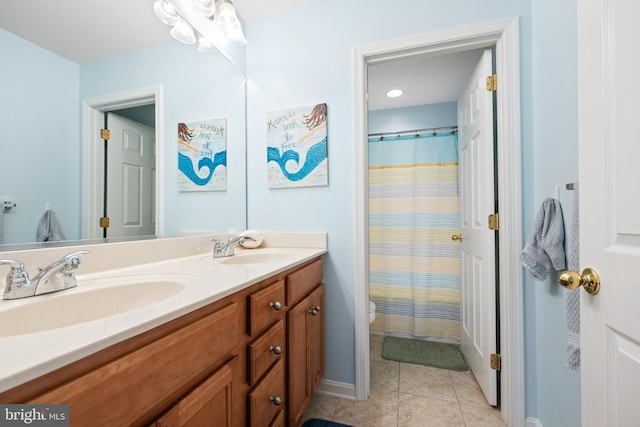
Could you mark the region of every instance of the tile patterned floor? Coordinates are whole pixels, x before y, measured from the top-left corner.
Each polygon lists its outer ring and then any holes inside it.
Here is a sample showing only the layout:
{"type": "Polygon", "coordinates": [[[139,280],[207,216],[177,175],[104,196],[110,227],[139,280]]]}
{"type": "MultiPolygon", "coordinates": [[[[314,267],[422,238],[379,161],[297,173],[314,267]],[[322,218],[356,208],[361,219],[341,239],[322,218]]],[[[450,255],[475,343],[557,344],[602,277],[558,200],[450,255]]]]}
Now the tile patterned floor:
{"type": "Polygon", "coordinates": [[[383,337],[378,335],[370,335],[371,396],[367,402],[336,398],[320,394],[315,394],[305,416],[305,420],[311,418],[320,418],[342,423],[356,427],[422,427],[440,426],[481,427],[507,427],[501,418],[500,412],[488,405],[475,379],[470,371],[462,372],[446,370],[385,360],[380,356],[383,337]]]}

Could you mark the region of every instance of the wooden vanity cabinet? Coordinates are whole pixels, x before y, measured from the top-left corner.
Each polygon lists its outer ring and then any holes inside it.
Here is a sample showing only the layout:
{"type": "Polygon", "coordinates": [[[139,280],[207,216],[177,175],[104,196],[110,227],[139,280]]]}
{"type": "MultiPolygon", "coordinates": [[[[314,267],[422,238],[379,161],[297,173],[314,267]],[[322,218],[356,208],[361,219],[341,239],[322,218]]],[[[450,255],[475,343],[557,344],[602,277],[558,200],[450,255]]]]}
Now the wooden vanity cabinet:
{"type": "Polygon", "coordinates": [[[233,388],[237,387],[239,370],[238,357],[223,366],[185,396],[151,426],[158,427],[173,427],[177,426],[192,427],[198,427],[212,425],[212,419],[217,427],[233,427],[235,418],[233,399],[233,388]]]}
{"type": "Polygon", "coordinates": [[[296,427],[300,424],[305,411],[309,404],[312,396],[324,372],[324,286],[322,282],[322,260],[319,260],[292,274],[287,277],[287,288],[289,299],[288,303],[295,304],[287,311],[288,379],[288,414],[287,425],[296,427]]]}
{"type": "Polygon", "coordinates": [[[71,426],[130,426],[178,427],[183,426],[213,426],[236,427],[249,426],[298,427],[324,369],[324,318],[322,274],[322,259],[318,258],[303,265],[280,273],[188,314],[121,342],[0,394],[0,403],[64,403],[70,405],[71,426]]]}

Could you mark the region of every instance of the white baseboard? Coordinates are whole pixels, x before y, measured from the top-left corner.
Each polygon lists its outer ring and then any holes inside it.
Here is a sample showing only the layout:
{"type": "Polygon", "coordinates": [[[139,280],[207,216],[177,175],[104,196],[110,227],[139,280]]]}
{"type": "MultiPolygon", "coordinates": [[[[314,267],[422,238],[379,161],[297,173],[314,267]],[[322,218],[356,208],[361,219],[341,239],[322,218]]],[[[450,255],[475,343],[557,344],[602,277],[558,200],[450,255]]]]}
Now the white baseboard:
{"type": "Polygon", "coordinates": [[[356,395],[355,384],[344,383],[330,380],[322,379],[317,387],[316,392],[322,394],[345,399],[356,400],[356,395]]]}
{"type": "Polygon", "coordinates": [[[528,427],[543,427],[542,423],[537,419],[532,417],[527,417],[525,420],[525,426],[528,427]]]}

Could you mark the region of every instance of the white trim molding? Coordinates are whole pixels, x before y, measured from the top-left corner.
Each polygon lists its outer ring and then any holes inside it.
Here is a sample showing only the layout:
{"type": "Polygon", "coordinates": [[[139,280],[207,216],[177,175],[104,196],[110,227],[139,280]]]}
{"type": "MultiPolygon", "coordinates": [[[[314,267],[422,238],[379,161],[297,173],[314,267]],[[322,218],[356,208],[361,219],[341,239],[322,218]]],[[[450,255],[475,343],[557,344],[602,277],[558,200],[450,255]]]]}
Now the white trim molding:
{"type": "Polygon", "coordinates": [[[515,17],[375,43],[355,48],[354,52],[355,148],[356,166],[355,170],[356,198],[354,221],[355,261],[354,286],[355,304],[356,374],[355,395],[358,400],[366,400],[369,394],[368,235],[368,178],[366,78],[368,65],[400,58],[407,58],[417,55],[436,55],[492,46],[496,47],[496,64],[498,79],[497,102],[497,133],[498,207],[500,215],[499,247],[500,259],[498,274],[500,285],[500,345],[503,362],[500,381],[501,393],[501,410],[503,418],[510,427],[525,427],[525,405],[524,396],[523,281],[519,258],[522,245],[520,92],[520,62],[518,18],[515,17]]]}
{"type": "Polygon", "coordinates": [[[538,419],[530,417],[527,417],[525,421],[526,421],[526,423],[525,427],[543,427],[543,425],[538,419]]]}
{"type": "Polygon", "coordinates": [[[353,384],[339,382],[330,380],[322,379],[318,385],[316,392],[320,394],[345,399],[354,400],[356,399],[355,390],[355,385],[353,384]]]}
{"type": "Polygon", "coordinates": [[[82,104],[82,232],[81,239],[95,239],[102,238],[98,224],[99,218],[102,217],[104,162],[104,155],[101,148],[100,130],[103,126],[103,113],[119,109],[147,105],[155,102],[156,172],[156,226],[155,235],[162,235],[163,230],[163,214],[164,174],[162,173],[164,161],[164,144],[162,120],[163,115],[162,86],[161,85],[110,94],[84,100],[82,104]]]}

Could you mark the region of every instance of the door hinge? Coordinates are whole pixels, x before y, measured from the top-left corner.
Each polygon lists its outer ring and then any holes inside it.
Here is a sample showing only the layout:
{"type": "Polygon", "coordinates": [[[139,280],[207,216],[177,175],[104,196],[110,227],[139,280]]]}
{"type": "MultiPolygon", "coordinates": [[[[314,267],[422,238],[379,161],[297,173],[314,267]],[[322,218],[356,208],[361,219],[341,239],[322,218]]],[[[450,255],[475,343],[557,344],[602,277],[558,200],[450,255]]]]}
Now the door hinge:
{"type": "Polygon", "coordinates": [[[500,222],[499,214],[490,214],[488,217],[488,228],[491,230],[499,230],[500,222]]]}
{"type": "Polygon", "coordinates": [[[490,357],[490,365],[491,369],[498,371],[501,371],[501,355],[499,354],[491,354],[490,357]]]}
{"type": "Polygon", "coordinates": [[[108,217],[101,217],[99,221],[100,228],[109,228],[110,224],[110,218],[108,217]]]}
{"type": "Polygon", "coordinates": [[[497,90],[497,76],[496,74],[492,74],[486,78],[486,90],[492,92],[497,90]]]}
{"type": "Polygon", "coordinates": [[[101,139],[106,140],[110,140],[110,130],[108,129],[101,129],[100,131],[100,135],[101,139]]]}

